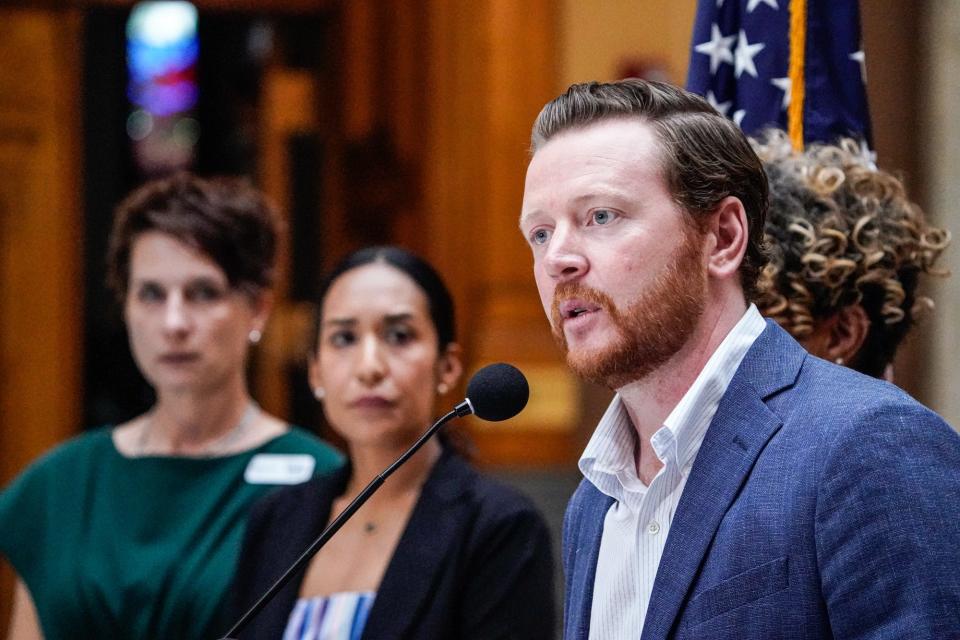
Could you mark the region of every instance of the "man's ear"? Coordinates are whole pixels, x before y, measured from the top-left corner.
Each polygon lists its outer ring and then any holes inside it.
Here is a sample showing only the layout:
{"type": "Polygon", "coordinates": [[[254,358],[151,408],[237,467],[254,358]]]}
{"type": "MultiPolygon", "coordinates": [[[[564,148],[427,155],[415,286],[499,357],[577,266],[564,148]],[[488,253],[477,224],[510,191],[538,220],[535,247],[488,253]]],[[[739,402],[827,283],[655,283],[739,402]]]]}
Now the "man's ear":
{"type": "Polygon", "coordinates": [[[870,320],[862,306],[858,304],[854,304],[845,307],[825,321],[829,329],[826,339],[825,350],[825,358],[840,364],[849,364],[854,361],[868,334],[870,326],[870,320]]]}
{"type": "Polygon", "coordinates": [[[714,213],[710,216],[706,232],[709,236],[708,249],[708,275],[713,278],[724,279],[736,276],[746,251],[749,238],[748,224],[745,210],[741,201],[733,196],[728,196],[721,201],[714,213]]]}

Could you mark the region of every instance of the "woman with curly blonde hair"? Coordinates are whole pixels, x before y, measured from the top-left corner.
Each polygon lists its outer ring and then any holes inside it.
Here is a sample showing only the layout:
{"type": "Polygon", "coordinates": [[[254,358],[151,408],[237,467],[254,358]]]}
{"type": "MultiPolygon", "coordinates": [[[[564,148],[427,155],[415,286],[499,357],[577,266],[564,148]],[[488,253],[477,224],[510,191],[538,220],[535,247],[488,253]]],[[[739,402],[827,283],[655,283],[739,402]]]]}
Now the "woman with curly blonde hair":
{"type": "Polygon", "coordinates": [[[769,176],[770,206],[766,226],[766,238],[771,260],[760,276],[758,307],[796,337],[811,353],[876,377],[889,377],[896,349],[921,313],[934,305],[930,299],[916,293],[920,274],[945,274],[934,269],[934,263],[950,241],[950,232],[930,225],[919,207],[908,199],[903,184],[894,176],[875,167],[859,144],[846,138],[837,145],[815,145],[802,152],[794,151],[782,131],[770,131],[754,146],[769,176]]]}

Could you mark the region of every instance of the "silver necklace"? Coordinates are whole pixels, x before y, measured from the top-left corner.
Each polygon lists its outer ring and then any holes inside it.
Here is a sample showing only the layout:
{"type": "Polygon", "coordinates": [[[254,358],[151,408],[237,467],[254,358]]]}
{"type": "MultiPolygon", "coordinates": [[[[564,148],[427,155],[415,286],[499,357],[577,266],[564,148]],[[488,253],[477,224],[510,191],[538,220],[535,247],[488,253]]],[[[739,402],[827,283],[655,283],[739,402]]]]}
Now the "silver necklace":
{"type": "MultiPolygon", "coordinates": [[[[258,415],[260,410],[258,405],[255,401],[251,400],[238,423],[229,430],[206,445],[196,456],[201,457],[212,457],[218,453],[224,451],[232,444],[236,442],[258,415]]],[[[153,416],[151,413],[140,432],[137,444],[137,456],[141,457],[147,455],[147,443],[153,422],[153,416]]]]}

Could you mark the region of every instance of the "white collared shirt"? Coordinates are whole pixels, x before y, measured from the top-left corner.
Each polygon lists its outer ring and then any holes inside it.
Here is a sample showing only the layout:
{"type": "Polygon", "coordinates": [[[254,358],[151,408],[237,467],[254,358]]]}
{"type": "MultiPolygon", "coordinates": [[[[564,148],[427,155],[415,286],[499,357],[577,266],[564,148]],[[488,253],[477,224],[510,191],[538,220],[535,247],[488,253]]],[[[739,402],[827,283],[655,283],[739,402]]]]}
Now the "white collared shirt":
{"type": "Polygon", "coordinates": [[[693,383],[651,439],[652,448],[663,465],[648,488],[638,477],[635,460],[637,434],[619,395],[615,396],[580,458],[579,467],[585,478],[614,500],[605,517],[594,586],[589,636],[591,640],[635,640],[641,633],[658,568],[673,517],[690,470],[721,399],[746,353],[765,327],[765,322],[753,304],[717,348],[693,383]]]}

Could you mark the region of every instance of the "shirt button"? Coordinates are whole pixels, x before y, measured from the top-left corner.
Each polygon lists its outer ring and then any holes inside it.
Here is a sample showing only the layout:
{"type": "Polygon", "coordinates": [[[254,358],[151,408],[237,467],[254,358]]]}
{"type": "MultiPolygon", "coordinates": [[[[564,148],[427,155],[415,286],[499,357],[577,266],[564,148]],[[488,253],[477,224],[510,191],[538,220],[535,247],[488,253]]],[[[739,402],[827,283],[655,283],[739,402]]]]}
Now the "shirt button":
{"type": "Polygon", "coordinates": [[[660,525],[655,521],[651,521],[647,526],[647,532],[652,535],[657,534],[660,530],[660,525]]]}

